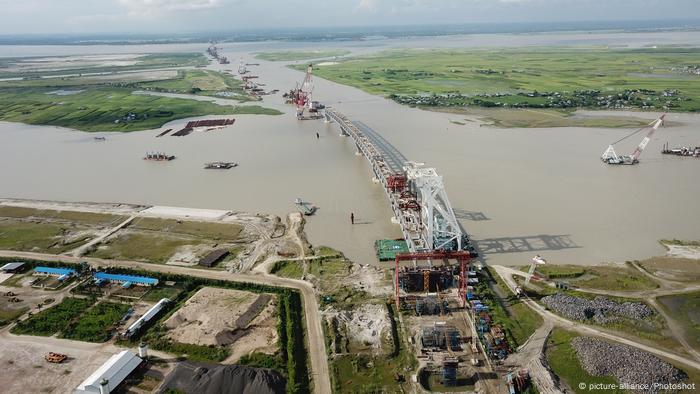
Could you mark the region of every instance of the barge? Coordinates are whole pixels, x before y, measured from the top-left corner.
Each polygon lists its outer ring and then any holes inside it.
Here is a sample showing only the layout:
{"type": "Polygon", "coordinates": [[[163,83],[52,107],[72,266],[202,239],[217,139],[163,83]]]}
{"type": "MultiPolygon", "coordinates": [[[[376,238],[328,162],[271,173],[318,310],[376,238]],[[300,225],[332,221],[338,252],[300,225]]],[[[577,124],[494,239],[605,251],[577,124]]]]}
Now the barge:
{"type": "Polygon", "coordinates": [[[669,148],[668,143],[665,143],[661,152],[663,154],[667,154],[686,157],[693,157],[700,158],[700,146],[692,147],[669,148]]]}
{"type": "Polygon", "coordinates": [[[209,163],[206,163],[204,167],[206,169],[230,169],[238,166],[238,163],[232,162],[213,162],[209,163]]]}
{"type": "Polygon", "coordinates": [[[301,213],[307,216],[313,215],[316,212],[317,208],[316,206],[308,202],[304,202],[301,198],[297,198],[294,202],[298,209],[301,213]]]}
{"type": "Polygon", "coordinates": [[[170,155],[160,152],[147,152],[145,156],[143,158],[144,160],[155,161],[170,161],[175,159],[176,158],[174,155],[170,155]]]}

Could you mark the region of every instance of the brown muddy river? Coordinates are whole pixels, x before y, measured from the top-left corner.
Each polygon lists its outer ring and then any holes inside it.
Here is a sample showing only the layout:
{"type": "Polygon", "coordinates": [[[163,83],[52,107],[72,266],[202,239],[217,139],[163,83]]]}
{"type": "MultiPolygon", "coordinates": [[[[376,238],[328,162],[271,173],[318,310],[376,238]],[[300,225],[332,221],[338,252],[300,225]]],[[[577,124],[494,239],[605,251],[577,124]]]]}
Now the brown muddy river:
{"type": "MultiPolygon", "coordinates": [[[[376,129],[410,160],[425,162],[443,175],[449,197],[460,221],[478,242],[489,263],[526,264],[534,254],[541,254],[551,262],[588,264],[636,259],[664,253],[657,240],[663,238],[700,239],[700,159],[661,156],[661,145],[668,140],[673,145],[700,145],[700,115],[671,114],[667,118],[681,125],[661,129],[643,154],[641,165],[617,167],[603,165],[598,158],[609,143],[631,131],[587,128],[518,129],[496,129],[469,122],[464,126],[450,123],[460,117],[412,109],[329,81],[316,80],[315,98],[376,129]]],[[[299,196],[321,207],[306,226],[312,243],[336,247],[361,264],[375,262],[373,240],[400,237],[399,228],[390,222],[391,212],[382,189],[371,181],[369,165],[356,152],[351,140],[339,136],[336,127],[319,121],[297,121],[280,95],[265,97],[264,105],[286,111],[282,116],[237,116],[236,124],[223,130],[194,133],[185,137],[155,137],[162,129],[182,126],[184,119],[157,130],[124,134],[108,133],[93,134],[52,127],[0,123],[0,196],[52,200],[122,202],[227,209],[283,215],[294,210],[293,200],[299,196]],[[143,153],[156,150],[176,155],[178,159],[165,163],[142,161],[143,153]],[[211,161],[238,161],[241,166],[227,171],[203,170],[203,163],[211,161]],[[349,214],[354,211],[358,225],[349,225],[349,214]],[[106,135],[106,141],[93,140],[95,135],[106,135]]],[[[642,46],[675,42],[700,46],[699,33],[599,34],[492,35],[462,38],[422,38],[418,41],[382,40],[375,42],[340,44],[265,43],[224,45],[224,52],[234,64],[210,67],[235,70],[239,59],[261,64],[251,68],[270,89],[289,90],[303,75],[278,63],[252,59],[251,51],[345,45],[356,54],[396,46],[425,46],[526,45],[566,45],[607,42],[612,45],[642,46]]],[[[181,51],[205,51],[206,45],[180,45],[112,47],[0,47],[0,56],[55,55],[181,51]]],[[[619,146],[621,152],[631,151],[639,141],[635,136],[619,146]]],[[[651,120],[659,114],[643,114],[651,120]]]]}

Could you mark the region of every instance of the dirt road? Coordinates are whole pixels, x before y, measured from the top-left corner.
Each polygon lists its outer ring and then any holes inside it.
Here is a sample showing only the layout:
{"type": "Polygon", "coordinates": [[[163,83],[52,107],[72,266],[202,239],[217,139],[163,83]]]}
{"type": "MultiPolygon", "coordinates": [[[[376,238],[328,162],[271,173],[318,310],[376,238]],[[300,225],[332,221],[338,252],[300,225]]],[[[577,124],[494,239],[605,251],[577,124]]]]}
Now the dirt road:
{"type": "MultiPolygon", "coordinates": [[[[577,332],[581,334],[593,336],[628,345],[656,355],[662,357],[678,362],[696,369],[700,371],[700,362],[672,353],[625,338],[603,329],[589,326],[584,324],[566,319],[547,310],[542,306],[534,301],[526,297],[523,302],[543,317],[546,321],[550,321],[554,324],[568,330],[577,332]]],[[[523,276],[528,274],[508,267],[497,265],[492,266],[514,294],[517,285],[512,276],[515,275],[523,276]]]]}
{"type": "Polygon", "coordinates": [[[7,257],[22,258],[71,263],[86,261],[96,267],[117,267],[139,269],[157,272],[185,275],[202,278],[242,282],[246,282],[292,288],[299,290],[303,297],[309,347],[309,357],[311,361],[312,378],[315,392],[319,394],[331,393],[328,363],[318,304],[312,287],[308,282],[262,274],[234,274],[222,271],[215,271],[179,266],[153,264],[130,261],[110,260],[62,255],[53,255],[28,252],[0,251],[0,257],[7,257]]]}

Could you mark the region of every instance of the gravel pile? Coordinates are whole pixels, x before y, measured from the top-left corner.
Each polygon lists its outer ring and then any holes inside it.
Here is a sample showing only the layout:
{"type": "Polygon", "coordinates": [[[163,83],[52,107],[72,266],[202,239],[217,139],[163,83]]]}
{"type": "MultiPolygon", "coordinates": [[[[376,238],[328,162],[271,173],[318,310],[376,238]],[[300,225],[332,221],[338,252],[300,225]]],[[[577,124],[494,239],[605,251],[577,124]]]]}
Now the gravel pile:
{"type": "Polygon", "coordinates": [[[605,297],[599,296],[592,300],[563,294],[557,294],[544,297],[541,300],[547,307],[560,314],[570,319],[577,320],[585,320],[592,319],[597,323],[604,324],[616,321],[620,317],[624,317],[632,319],[642,319],[650,316],[654,313],[646,304],[638,302],[627,302],[621,303],[613,301],[605,297]]]}
{"type": "Polygon", "coordinates": [[[632,385],[630,391],[636,393],[657,393],[661,390],[653,384],[670,384],[679,383],[686,379],[687,375],[682,371],[677,369],[668,363],[651,354],[626,345],[612,344],[605,341],[587,337],[576,337],[571,342],[583,367],[592,376],[614,376],[620,384],[632,385]]]}

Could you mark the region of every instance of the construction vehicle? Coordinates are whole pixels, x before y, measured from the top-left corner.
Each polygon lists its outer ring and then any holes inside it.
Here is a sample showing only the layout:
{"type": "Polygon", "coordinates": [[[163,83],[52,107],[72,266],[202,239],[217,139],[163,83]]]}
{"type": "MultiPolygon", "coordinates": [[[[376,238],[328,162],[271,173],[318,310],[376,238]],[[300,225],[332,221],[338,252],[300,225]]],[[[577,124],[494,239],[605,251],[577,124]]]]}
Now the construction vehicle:
{"type": "Polygon", "coordinates": [[[45,355],[45,360],[51,363],[61,363],[67,359],[68,357],[67,355],[53,352],[49,352],[49,353],[45,355]]]}
{"type": "Polygon", "coordinates": [[[534,275],[537,265],[542,265],[546,264],[546,260],[544,260],[541,256],[537,255],[536,256],[532,258],[532,262],[528,271],[528,274],[525,281],[525,286],[527,286],[534,275]]]}
{"type": "Polygon", "coordinates": [[[639,157],[649,142],[656,131],[663,123],[666,114],[662,114],[660,117],[648,125],[637,130],[614,142],[605,150],[601,157],[602,161],[608,164],[615,165],[633,165],[639,163],[639,157]],[[631,155],[619,155],[615,152],[614,145],[646,129],[650,130],[631,155]]]}

